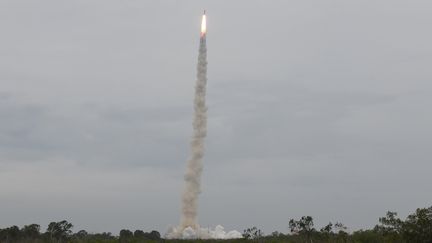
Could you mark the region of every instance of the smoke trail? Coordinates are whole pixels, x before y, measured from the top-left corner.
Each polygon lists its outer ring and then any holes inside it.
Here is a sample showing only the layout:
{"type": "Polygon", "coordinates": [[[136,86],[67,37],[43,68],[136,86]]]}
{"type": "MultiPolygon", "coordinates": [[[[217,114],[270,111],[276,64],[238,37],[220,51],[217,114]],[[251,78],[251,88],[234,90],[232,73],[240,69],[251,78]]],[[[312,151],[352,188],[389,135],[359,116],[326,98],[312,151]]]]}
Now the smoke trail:
{"type": "Polygon", "coordinates": [[[197,220],[198,198],[200,191],[201,175],[203,167],[202,161],[204,154],[204,141],[207,129],[207,118],[206,95],[207,71],[207,59],[206,36],[206,32],[201,33],[197,70],[197,78],[195,88],[194,109],[193,130],[193,134],[191,142],[191,154],[187,164],[186,172],[184,178],[185,182],[185,186],[182,198],[182,216],[180,226],[182,230],[188,227],[190,227],[195,230],[200,229],[197,220]]]}
{"type": "Polygon", "coordinates": [[[166,234],[165,237],[169,239],[225,239],[242,238],[241,233],[236,230],[225,232],[223,227],[219,225],[213,229],[209,228],[201,228],[197,222],[198,196],[200,192],[201,176],[203,166],[202,161],[204,154],[204,140],[206,136],[207,128],[206,86],[207,80],[207,60],[206,37],[206,16],[204,11],[201,27],[201,33],[198,60],[197,69],[197,78],[195,88],[194,108],[193,129],[193,135],[191,141],[191,152],[190,157],[187,163],[187,169],[184,177],[185,185],[182,197],[182,215],[180,225],[176,227],[171,227],[166,234]]]}

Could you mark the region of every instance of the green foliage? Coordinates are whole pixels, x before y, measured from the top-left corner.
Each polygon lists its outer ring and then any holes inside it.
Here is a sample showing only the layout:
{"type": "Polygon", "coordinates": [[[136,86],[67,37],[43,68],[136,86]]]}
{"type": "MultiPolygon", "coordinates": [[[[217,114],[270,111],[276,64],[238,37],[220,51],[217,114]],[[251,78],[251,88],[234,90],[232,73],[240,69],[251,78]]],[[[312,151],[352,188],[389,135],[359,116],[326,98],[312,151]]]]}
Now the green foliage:
{"type": "Polygon", "coordinates": [[[144,239],[145,237],[145,232],[141,230],[136,230],[133,235],[134,237],[140,239],[144,239]]]}
{"type": "Polygon", "coordinates": [[[289,226],[290,232],[294,234],[298,234],[305,237],[306,238],[306,242],[312,242],[312,237],[313,235],[316,231],[314,227],[313,218],[310,216],[303,216],[299,221],[292,219],[289,222],[289,226]]]}
{"type": "Polygon", "coordinates": [[[1,229],[0,232],[0,241],[3,242],[13,242],[20,238],[21,233],[18,227],[16,226],[12,226],[10,227],[5,229],[1,229]]]}
{"type": "Polygon", "coordinates": [[[133,233],[129,230],[125,229],[120,230],[119,239],[121,243],[128,242],[132,241],[132,240],[134,237],[133,233]]]}
{"type": "Polygon", "coordinates": [[[406,220],[402,224],[401,230],[404,239],[408,242],[428,243],[432,243],[432,207],[427,208],[417,209],[415,213],[408,216],[406,220]]]}
{"type": "Polygon", "coordinates": [[[31,239],[33,238],[37,238],[40,234],[40,225],[36,224],[29,224],[31,225],[26,225],[21,229],[21,233],[23,237],[31,239]]]}
{"type": "Polygon", "coordinates": [[[56,240],[58,242],[66,242],[72,232],[73,225],[65,220],[58,222],[52,222],[48,225],[47,232],[51,240],[52,241],[56,240]]]}
{"type": "Polygon", "coordinates": [[[381,243],[385,242],[383,236],[379,234],[372,230],[358,230],[360,231],[355,231],[352,235],[352,241],[357,243],[381,243]]]}
{"type": "Polygon", "coordinates": [[[330,221],[327,225],[320,229],[320,232],[327,234],[329,234],[333,231],[332,230],[333,225],[330,221]]]}
{"type": "Polygon", "coordinates": [[[108,232],[100,233],[88,233],[84,229],[72,234],[73,225],[65,220],[58,222],[51,222],[48,227],[45,233],[40,233],[40,226],[36,224],[25,225],[21,229],[17,226],[0,229],[0,243],[115,243],[193,243],[219,243],[223,242],[232,243],[261,242],[276,243],[349,243],[432,243],[432,207],[428,208],[420,208],[410,215],[404,220],[398,218],[396,212],[387,212],[386,215],[378,220],[379,224],[372,229],[360,230],[348,233],[346,227],[341,222],[332,223],[330,222],[318,231],[314,227],[313,218],[310,216],[304,216],[297,220],[292,219],[288,221],[289,234],[285,234],[275,231],[269,235],[265,236],[261,230],[256,227],[252,227],[244,230],[242,239],[220,240],[172,240],[162,239],[160,233],[156,231],[146,232],[139,230],[131,231],[127,229],[120,230],[118,237],[112,235],[108,232]]]}
{"type": "Polygon", "coordinates": [[[79,239],[84,239],[88,236],[88,232],[84,230],[82,230],[78,231],[78,232],[74,234],[74,238],[79,239]]]}
{"type": "Polygon", "coordinates": [[[404,241],[408,243],[432,243],[432,207],[427,208],[419,208],[412,214],[408,215],[407,219],[404,221],[397,217],[397,212],[387,212],[386,216],[379,219],[380,224],[374,227],[374,231],[378,233],[384,237],[385,241],[390,242],[400,242],[404,241]]]}
{"type": "Polygon", "coordinates": [[[244,230],[244,231],[242,235],[245,239],[258,240],[263,236],[263,234],[261,230],[254,226],[254,227],[249,228],[244,230]]]}

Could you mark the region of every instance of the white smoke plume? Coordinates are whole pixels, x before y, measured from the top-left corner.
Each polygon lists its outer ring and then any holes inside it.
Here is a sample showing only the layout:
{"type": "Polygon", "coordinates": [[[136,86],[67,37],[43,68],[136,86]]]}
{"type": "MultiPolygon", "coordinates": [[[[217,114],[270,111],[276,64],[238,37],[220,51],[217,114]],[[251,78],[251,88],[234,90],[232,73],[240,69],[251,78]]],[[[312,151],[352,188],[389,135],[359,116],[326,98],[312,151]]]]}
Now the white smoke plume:
{"type": "Polygon", "coordinates": [[[197,78],[195,88],[194,108],[193,129],[193,134],[190,145],[191,145],[191,152],[190,157],[187,163],[187,169],[184,177],[185,185],[182,197],[182,216],[180,226],[181,230],[190,227],[193,229],[199,229],[197,222],[198,196],[200,192],[201,176],[203,166],[202,161],[204,154],[204,140],[206,136],[207,128],[206,88],[207,78],[207,59],[206,38],[205,34],[201,34],[197,70],[197,78]]]}
{"type": "Polygon", "coordinates": [[[191,152],[190,157],[187,163],[187,169],[184,177],[185,185],[182,197],[182,215],[179,227],[172,227],[165,236],[166,238],[173,239],[223,239],[242,238],[241,232],[235,231],[225,232],[223,227],[219,225],[214,229],[206,228],[201,228],[197,222],[198,202],[198,196],[201,191],[201,176],[203,168],[204,145],[204,141],[207,131],[207,118],[206,95],[207,73],[207,59],[206,36],[206,17],[204,13],[202,22],[200,42],[197,69],[197,78],[195,88],[194,108],[193,129],[193,135],[191,141],[191,152]]]}

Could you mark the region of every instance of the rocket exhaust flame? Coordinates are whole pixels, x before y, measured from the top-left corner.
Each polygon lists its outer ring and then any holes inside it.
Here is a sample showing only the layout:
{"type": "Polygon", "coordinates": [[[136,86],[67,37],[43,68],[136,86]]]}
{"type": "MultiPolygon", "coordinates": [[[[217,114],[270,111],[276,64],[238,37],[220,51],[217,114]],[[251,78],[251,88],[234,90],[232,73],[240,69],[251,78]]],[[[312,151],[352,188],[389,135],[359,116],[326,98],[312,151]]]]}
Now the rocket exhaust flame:
{"type": "Polygon", "coordinates": [[[201,36],[207,35],[206,34],[206,15],[204,10],[204,13],[202,17],[201,28],[201,36]]]}

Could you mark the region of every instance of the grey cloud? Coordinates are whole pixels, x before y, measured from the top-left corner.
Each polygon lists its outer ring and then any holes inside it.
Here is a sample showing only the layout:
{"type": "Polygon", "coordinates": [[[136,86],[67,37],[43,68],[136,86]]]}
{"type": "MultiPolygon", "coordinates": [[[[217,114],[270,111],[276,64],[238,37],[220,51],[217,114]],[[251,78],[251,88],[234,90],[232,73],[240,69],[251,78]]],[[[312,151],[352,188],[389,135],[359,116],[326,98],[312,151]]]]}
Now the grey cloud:
{"type": "Polygon", "coordinates": [[[59,158],[71,159],[83,164],[96,163],[104,165],[115,166],[119,163],[123,166],[139,166],[151,164],[159,166],[165,166],[171,163],[178,167],[182,160],[178,157],[185,159],[187,144],[187,129],[190,122],[186,119],[183,111],[168,112],[174,108],[163,108],[169,116],[154,116],[155,110],[138,109],[130,110],[123,108],[114,108],[106,109],[92,107],[88,109],[81,107],[79,111],[80,117],[73,116],[74,111],[70,111],[70,115],[66,111],[59,112],[50,108],[17,101],[14,97],[3,95],[0,106],[3,124],[0,134],[2,149],[3,159],[24,160],[59,158]],[[153,153],[164,144],[170,153],[153,153]]]}

